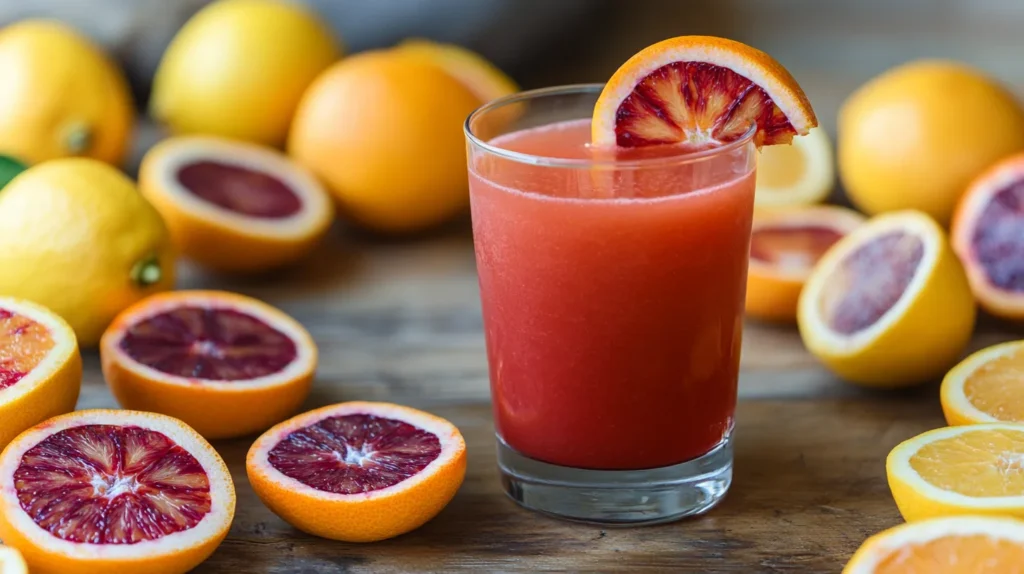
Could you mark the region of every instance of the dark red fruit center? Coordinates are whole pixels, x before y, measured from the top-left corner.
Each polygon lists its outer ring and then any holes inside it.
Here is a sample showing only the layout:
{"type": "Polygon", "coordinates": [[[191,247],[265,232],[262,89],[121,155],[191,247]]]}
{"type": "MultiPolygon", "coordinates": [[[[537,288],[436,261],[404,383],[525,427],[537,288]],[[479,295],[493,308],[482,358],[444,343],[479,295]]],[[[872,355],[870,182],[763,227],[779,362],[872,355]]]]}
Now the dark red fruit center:
{"type": "Polygon", "coordinates": [[[26,377],[35,367],[39,365],[54,346],[54,342],[49,329],[27,317],[5,309],[0,309],[0,390],[11,387],[26,377]]]}
{"type": "Polygon", "coordinates": [[[132,326],[125,334],[119,346],[136,361],[168,374],[186,378],[219,381],[249,380],[283,371],[297,356],[297,346],[291,338],[257,318],[235,310],[185,306],[147,318],[132,326]]]}
{"type": "Polygon", "coordinates": [[[404,422],[368,414],[354,414],[327,418],[311,426],[293,432],[279,442],[268,454],[270,464],[285,475],[315,489],[337,494],[354,494],[375,491],[390,487],[419,473],[441,454],[441,444],[436,435],[404,422]]]}
{"type": "Polygon", "coordinates": [[[924,243],[917,237],[898,230],[879,237],[861,246],[845,258],[832,286],[825,293],[825,314],[832,329],[846,335],[852,335],[873,325],[898,302],[911,282],[924,254],[924,243]]]}
{"type": "Polygon", "coordinates": [[[616,137],[618,146],[629,147],[681,143],[726,143],[740,138],[756,123],[758,127],[755,144],[789,143],[796,132],[789,121],[764,90],[746,78],[726,68],[703,62],[676,62],[663,66],[644,78],[619,106],[616,116],[616,137]]]}
{"type": "Polygon", "coordinates": [[[992,285],[1000,289],[1024,294],[1024,181],[1017,182],[995,194],[983,210],[977,221],[973,237],[973,244],[976,256],[992,285]]]}
{"type": "Polygon", "coordinates": [[[246,216],[271,219],[288,217],[299,212],[302,206],[300,197],[282,181],[266,173],[210,160],[206,160],[186,165],[179,170],[177,175],[179,183],[195,195],[220,207],[246,216]]]}
{"type": "Polygon", "coordinates": [[[14,487],[22,508],[36,524],[56,537],[70,542],[96,544],[131,544],[154,539],[195,527],[211,509],[211,497],[208,477],[201,465],[192,455],[161,433],[135,426],[87,425],[60,431],[48,437],[26,452],[14,474],[14,487]]]}
{"type": "Polygon", "coordinates": [[[752,231],[750,257],[786,269],[806,270],[811,268],[826,251],[844,235],[832,228],[823,226],[806,225],[806,226],[765,227],[752,231]]]}

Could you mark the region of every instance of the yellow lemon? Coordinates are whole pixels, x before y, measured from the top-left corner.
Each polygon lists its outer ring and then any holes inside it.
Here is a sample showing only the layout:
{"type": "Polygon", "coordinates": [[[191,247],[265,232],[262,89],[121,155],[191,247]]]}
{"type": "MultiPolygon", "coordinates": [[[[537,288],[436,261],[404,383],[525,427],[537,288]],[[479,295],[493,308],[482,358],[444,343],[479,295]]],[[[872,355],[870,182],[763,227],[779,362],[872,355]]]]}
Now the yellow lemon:
{"type": "Polygon", "coordinates": [[[0,295],[23,298],[45,306],[64,318],[74,330],[82,347],[96,346],[104,330],[118,312],[145,296],[172,287],[174,278],[174,263],[169,234],[159,214],[140,194],[131,180],[112,167],[92,159],[72,158],[44,162],[15,177],[0,193],[0,295]]]}
{"type": "Polygon", "coordinates": [[[872,214],[901,209],[917,209],[930,215],[943,225],[949,223],[957,202],[973,178],[998,159],[1024,148],[1024,112],[1009,92],[990,78],[964,65],[946,61],[918,61],[894,68],[864,85],[847,99],[840,111],[838,121],[838,165],[843,184],[853,202],[862,210],[872,214]]]}
{"type": "Polygon", "coordinates": [[[91,41],[63,24],[44,20],[28,20],[9,26],[0,32],[0,152],[30,163],[70,156],[89,157],[116,164],[122,161],[127,150],[133,125],[134,109],[128,85],[120,69],[91,41]]]}
{"type": "Polygon", "coordinates": [[[951,425],[961,425],[992,422],[1009,422],[1024,423],[1024,341],[1015,341],[992,346],[976,352],[949,371],[943,380],[940,393],[941,402],[947,422],[951,425]]]}
{"type": "Polygon", "coordinates": [[[199,133],[224,136],[270,145],[281,145],[284,141],[297,104],[306,88],[320,72],[341,56],[341,47],[325,24],[298,3],[281,0],[220,0],[205,7],[186,23],[171,43],[157,70],[150,105],[151,115],[177,133],[199,133]]]}
{"type": "Polygon", "coordinates": [[[832,146],[827,133],[822,127],[815,127],[806,136],[795,136],[790,145],[765,146],[761,150],[756,173],[755,208],[760,209],[786,207],[820,203],[827,197],[834,185],[835,173],[832,146]]]}

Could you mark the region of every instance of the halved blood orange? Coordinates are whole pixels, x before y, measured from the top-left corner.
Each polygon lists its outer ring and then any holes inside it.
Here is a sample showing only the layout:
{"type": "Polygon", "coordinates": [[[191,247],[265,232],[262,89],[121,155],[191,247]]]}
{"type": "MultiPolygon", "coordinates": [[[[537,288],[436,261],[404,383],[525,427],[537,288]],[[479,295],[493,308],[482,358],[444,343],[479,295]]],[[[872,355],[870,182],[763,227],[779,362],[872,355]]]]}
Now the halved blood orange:
{"type": "Polygon", "coordinates": [[[864,222],[864,218],[858,213],[842,207],[821,205],[792,207],[754,213],[746,297],[746,311],[749,316],[771,321],[795,321],[799,296],[805,282],[818,259],[835,243],[864,222]]]}
{"type": "Polygon", "coordinates": [[[904,211],[876,216],[840,240],[824,254],[806,282],[798,304],[798,322],[803,340],[809,350],[840,376],[852,382],[879,387],[896,387],[922,382],[940,376],[957,361],[971,337],[976,314],[975,305],[962,267],[953,253],[945,234],[936,222],[922,212],[904,211]]]}
{"type": "Polygon", "coordinates": [[[686,144],[699,147],[712,146],[740,139],[756,124],[754,141],[758,146],[789,143],[795,135],[804,135],[817,125],[817,119],[805,94],[787,70],[769,55],[737,41],[707,36],[682,36],[654,44],[637,53],[618,69],[605,86],[595,106],[592,124],[592,144],[602,147],[633,147],[666,144],[686,144]]]}
{"type": "Polygon", "coordinates": [[[307,254],[324,236],[333,220],[334,205],[326,191],[313,175],[278,151],[253,144],[206,136],[185,136],[167,139],[153,147],[143,159],[139,177],[140,189],[166,220],[176,246],[190,259],[215,270],[234,272],[256,272],[291,263],[307,254]]]}
{"type": "Polygon", "coordinates": [[[82,364],[74,332],[63,319],[42,306],[22,300],[0,297],[0,450],[24,430],[49,418],[73,410],[79,394],[82,376],[82,364]]]}
{"type": "Polygon", "coordinates": [[[386,403],[348,402],[325,407],[295,417],[270,429],[252,445],[246,460],[247,473],[254,491],[272,511],[298,529],[321,537],[352,542],[373,542],[397,536],[419,527],[436,516],[451,500],[461,485],[466,471],[465,443],[459,430],[448,421],[418,410],[386,403]]]}
{"type": "Polygon", "coordinates": [[[963,195],[955,211],[951,231],[954,248],[966,268],[972,290],[983,307],[994,315],[1011,319],[1024,319],[1024,154],[1018,154],[1001,161],[976,178],[963,195]]]}
{"type": "Polygon", "coordinates": [[[27,566],[19,551],[13,548],[0,545],[0,574],[28,574],[27,566]]]}
{"type": "Polygon", "coordinates": [[[297,410],[309,393],[317,360],[317,347],[304,327],[285,313],[255,299],[231,293],[212,291],[180,291],[151,296],[122,312],[103,335],[100,348],[103,371],[111,390],[123,408],[157,412],[179,418],[210,439],[237,437],[261,431],[285,419],[297,410]]]}
{"type": "Polygon", "coordinates": [[[0,539],[20,551],[34,574],[87,574],[184,573],[201,563],[217,548],[229,530],[235,511],[235,491],[228,469],[216,451],[193,430],[180,421],[162,415],[132,411],[88,410],[55,417],[21,434],[0,454],[0,539]]]}

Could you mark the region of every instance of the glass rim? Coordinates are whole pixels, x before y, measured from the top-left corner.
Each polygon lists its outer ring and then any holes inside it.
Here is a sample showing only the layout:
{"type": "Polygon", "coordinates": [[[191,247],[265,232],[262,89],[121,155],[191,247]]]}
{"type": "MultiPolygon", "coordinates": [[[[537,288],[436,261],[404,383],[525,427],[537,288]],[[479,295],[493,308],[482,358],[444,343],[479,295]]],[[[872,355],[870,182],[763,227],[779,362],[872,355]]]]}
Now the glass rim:
{"type": "Polygon", "coordinates": [[[484,115],[510,105],[549,96],[570,95],[589,93],[600,93],[605,84],[597,83],[585,83],[555,86],[522,91],[487,102],[476,109],[468,115],[463,125],[465,136],[470,143],[491,154],[521,163],[549,167],[579,168],[604,167],[619,169],[630,169],[671,166],[699,161],[719,156],[743,147],[752,141],[757,131],[756,123],[752,124],[740,138],[719,146],[695,151],[682,151],[676,154],[653,158],[642,158],[625,160],[611,159],[583,159],[561,158],[524,153],[505,149],[483,140],[474,133],[472,127],[474,121],[484,115]]]}

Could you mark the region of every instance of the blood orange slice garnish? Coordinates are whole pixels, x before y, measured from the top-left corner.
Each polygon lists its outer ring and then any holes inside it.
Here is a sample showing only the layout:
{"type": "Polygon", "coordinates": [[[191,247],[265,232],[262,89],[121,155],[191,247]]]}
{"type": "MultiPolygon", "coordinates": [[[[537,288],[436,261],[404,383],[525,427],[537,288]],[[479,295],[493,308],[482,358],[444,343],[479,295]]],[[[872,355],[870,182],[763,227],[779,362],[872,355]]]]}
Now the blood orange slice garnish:
{"type": "Polygon", "coordinates": [[[791,142],[794,135],[805,135],[818,123],[806,95],[787,70],[767,54],[739,42],[710,36],[682,36],[657,43],[637,53],[618,69],[606,85],[595,106],[592,124],[592,144],[602,147],[637,147],[667,144],[685,144],[696,147],[714,146],[738,140],[756,125],[754,141],[758,146],[791,142]]]}
{"type": "Polygon", "coordinates": [[[50,419],[18,436],[0,456],[0,538],[23,554],[33,573],[67,574],[148,572],[173,574],[187,572],[207,558],[225,537],[233,519],[236,493],[227,467],[209,443],[181,421],[162,415],[132,411],[86,410],[50,419]]]}
{"type": "Polygon", "coordinates": [[[978,177],[967,189],[955,211],[951,232],[954,248],[967,269],[973,293],[984,308],[995,315],[1011,319],[1024,319],[1024,153],[1003,160],[978,177]]]}
{"type": "Polygon", "coordinates": [[[178,247],[186,256],[210,268],[225,271],[261,271],[292,262],[307,254],[326,233],[333,219],[334,209],[330,197],[313,175],[277,151],[252,144],[212,137],[187,136],[167,139],[152,148],[143,161],[140,171],[140,190],[162,214],[178,247]]]}
{"type": "Polygon", "coordinates": [[[446,420],[415,409],[384,403],[348,402],[322,408],[295,417],[270,429],[255,442],[248,453],[246,464],[249,479],[256,493],[271,510],[300,530],[326,538],[354,542],[370,542],[394,537],[419,527],[437,515],[453,497],[464,479],[466,464],[464,440],[458,429],[446,420]]]}
{"type": "Polygon", "coordinates": [[[317,359],[317,347],[308,332],[296,321],[279,310],[249,297],[217,291],[179,291],[150,297],[129,308],[116,318],[101,340],[100,351],[104,374],[113,393],[123,407],[162,413],[181,419],[208,438],[229,438],[261,431],[293,414],[309,394],[317,359]]]}
{"type": "Polygon", "coordinates": [[[794,321],[800,292],[813,267],[821,256],[835,243],[862,223],[865,218],[852,210],[835,206],[801,206],[754,213],[746,299],[746,310],[749,315],[763,320],[794,321]]]}
{"type": "Polygon", "coordinates": [[[81,360],[74,332],[60,317],[43,307],[23,300],[0,298],[0,450],[16,436],[26,429],[48,418],[73,410],[80,390],[82,370],[81,360]]]}

